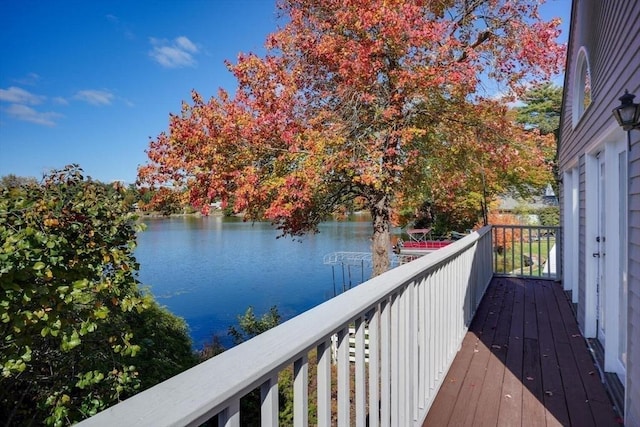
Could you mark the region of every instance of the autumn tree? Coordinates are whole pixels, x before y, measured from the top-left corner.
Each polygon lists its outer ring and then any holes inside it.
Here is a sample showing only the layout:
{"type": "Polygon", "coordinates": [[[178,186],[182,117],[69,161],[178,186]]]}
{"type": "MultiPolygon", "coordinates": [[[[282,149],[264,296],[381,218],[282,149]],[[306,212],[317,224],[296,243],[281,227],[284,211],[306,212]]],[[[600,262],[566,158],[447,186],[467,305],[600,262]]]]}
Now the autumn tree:
{"type": "Polygon", "coordinates": [[[249,219],[269,219],[285,234],[296,235],[316,230],[319,221],[338,207],[357,197],[363,199],[372,216],[373,273],[379,274],[388,268],[390,218],[396,197],[408,180],[418,182],[424,177],[432,189],[443,186],[442,177],[431,174],[421,161],[435,161],[433,152],[462,152],[469,138],[457,138],[445,129],[463,129],[466,117],[456,105],[473,105],[482,101],[481,78],[489,79],[514,92],[560,69],[563,49],[555,43],[559,21],[543,22],[538,14],[538,0],[419,1],[415,0],[283,0],[277,5],[284,18],[282,28],[267,38],[267,55],[240,54],[236,63],[227,65],[239,82],[235,97],[223,90],[207,101],[194,90],[191,103],[183,103],[180,115],[170,115],[169,130],[152,141],[148,150],[150,162],[139,170],[140,182],[150,185],[165,183],[189,188],[191,203],[207,212],[209,202],[219,198],[249,219]],[[423,151],[433,144],[439,149],[423,151]]]}
{"type": "Polygon", "coordinates": [[[420,212],[426,205],[431,221],[428,225],[438,234],[454,230],[462,231],[475,225],[479,217],[484,216],[483,223],[488,222],[487,214],[490,203],[498,196],[510,193],[516,193],[524,197],[537,194],[553,179],[550,160],[554,156],[556,144],[552,135],[544,135],[537,129],[517,123],[517,112],[494,100],[484,100],[473,103],[457,103],[455,108],[463,108],[458,114],[459,120],[446,122],[434,128],[439,138],[433,138],[420,149],[422,157],[408,168],[398,201],[405,218],[400,218],[400,223],[410,221],[416,211],[424,216],[424,212],[420,212]]]}
{"type": "Polygon", "coordinates": [[[182,196],[180,191],[175,189],[164,187],[162,187],[155,191],[149,203],[145,205],[145,210],[157,211],[166,216],[176,213],[182,212],[182,196]]]}

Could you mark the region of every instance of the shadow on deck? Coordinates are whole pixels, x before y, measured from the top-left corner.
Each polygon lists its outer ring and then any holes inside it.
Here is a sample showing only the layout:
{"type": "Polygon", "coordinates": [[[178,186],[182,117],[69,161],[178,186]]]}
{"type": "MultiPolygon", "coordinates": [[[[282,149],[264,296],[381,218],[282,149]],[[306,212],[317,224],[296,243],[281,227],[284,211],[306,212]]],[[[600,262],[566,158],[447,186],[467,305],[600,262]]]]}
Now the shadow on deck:
{"type": "Polygon", "coordinates": [[[477,425],[510,426],[620,426],[621,420],[614,410],[585,341],[580,333],[568,300],[560,284],[550,281],[509,278],[494,278],[485,295],[459,351],[430,410],[424,426],[454,426],[477,425]]]}

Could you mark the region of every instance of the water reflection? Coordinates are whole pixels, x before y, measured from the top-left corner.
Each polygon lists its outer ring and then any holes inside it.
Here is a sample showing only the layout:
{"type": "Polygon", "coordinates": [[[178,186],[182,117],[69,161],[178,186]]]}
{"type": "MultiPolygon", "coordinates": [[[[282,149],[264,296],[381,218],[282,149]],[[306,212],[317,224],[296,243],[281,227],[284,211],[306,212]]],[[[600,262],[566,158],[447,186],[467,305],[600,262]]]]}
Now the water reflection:
{"type": "MultiPolygon", "coordinates": [[[[228,327],[236,323],[237,317],[251,305],[257,313],[264,313],[275,304],[283,318],[288,319],[334,296],[334,283],[331,266],[323,264],[323,255],[337,251],[369,252],[371,223],[366,216],[357,216],[354,220],[326,222],[320,225],[320,233],[296,239],[275,237],[280,233],[267,223],[247,223],[237,218],[197,217],[145,218],[146,230],[138,236],[137,258],[140,265],[140,281],[149,287],[159,301],[188,322],[195,345],[199,347],[214,334],[227,338],[228,327]]],[[[370,268],[365,265],[365,271],[352,270],[352,284],[360,283],[362,277],[366,280],[371,274],[370,268]]],[[[341,273],[335,269],[338,290],[342,287],[341,273]]]]}

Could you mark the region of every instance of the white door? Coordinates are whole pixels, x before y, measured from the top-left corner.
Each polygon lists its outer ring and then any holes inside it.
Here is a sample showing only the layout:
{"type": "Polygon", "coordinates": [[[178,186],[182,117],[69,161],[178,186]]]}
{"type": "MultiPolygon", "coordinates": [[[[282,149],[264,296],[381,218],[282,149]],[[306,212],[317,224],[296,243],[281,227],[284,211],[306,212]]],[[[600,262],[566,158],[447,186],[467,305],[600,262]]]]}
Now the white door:
{"type": "Polygon", "coordinates": [[[597,337],[604,347],[605,343],[606,319],[605,313],[606,303],[605,268],[606,250],[605,246],[606,242],[605,230],[606,218],[605,214],[606,210],[605,188],[605,170],[604,153],[600,153],[597,157],[598,161],[597,207],[598,218],[597,223],[596,250],[593,254],[594,259],[597,264],[596,274],[597,304],[597,337]]]}

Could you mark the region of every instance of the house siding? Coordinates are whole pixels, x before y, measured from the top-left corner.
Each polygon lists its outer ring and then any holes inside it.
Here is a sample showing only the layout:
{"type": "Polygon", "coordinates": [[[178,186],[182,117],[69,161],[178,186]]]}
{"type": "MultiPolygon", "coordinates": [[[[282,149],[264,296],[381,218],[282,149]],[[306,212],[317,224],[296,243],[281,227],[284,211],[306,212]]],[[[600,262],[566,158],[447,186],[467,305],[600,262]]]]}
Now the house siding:
{"type": "MultiPolygon", "coordinates": [[[[586,221],[586,188],[585,179],[586,173],[585,156],[581,156],[579,164],[579,242],[585,242],[586,229],[585,225],[586,221]]],[[[578,280],[578,301],[585,302],[586,286],[586,271],[585,267],[586,251],[585,246],[581,244],[578,251],[579,255],[578,266],[579,275],[578,280]]],[[[584,328],[586,314],[584,303],[580,303],[577,308],[577,320],[583,334],[585,333],[584,328]]]]}
{"type": "Polygon", "coordinates": [[[599,131],[610,124],[613,119],[611,113],[612,109],[619,105],[618,97],[623,94],[625,88],[632,92],[637,84],[640,63],[637,52],[640,48],[640,24],[637,20],[640,2],[588,0],[574,2],[574,10],[578,4],[579,12],[576,17],[585,21],[572,23],[578,33],[573,35],[573,45],[569,47],[569,55],[576,56],[581,47],[586,47],[590,68],[592,104],[588,107],[574,129],[572,117],[574,107],[572,98],[573,92],[572,85],[576,77],[574,69],[570,66],[566,69],[565,92],[563,104],[562,143],[559,149],[559,162],[560,170],[565,170],[568,162],[580,156],[593,135],[597,135],[599,131]]]}
{"type": "Polygon", "coordinates": [[[628,265],[629,295],[627,343],[628,356],[627,367],[627,382],[626,415],[625,422],[627,426],[640,426],[640,286],[640,148],[640,131],[632,131],[630,135],[632,139],[632,147],[629,153],[630,162],[629,167],[630,180],[629,185],[629,258],[628,265]]]}
{"type": "MultiPolygon", "coordinates": [[[[600,0],[574,0],[572,4],[572,19],[563,99],[558,166],[560,173],[567,171],[579,159],[579,236],[578,246],[579,268],[578,283],[579,301],[577,309],[577,318],[583,332],[586,324],[585,296],[587,275],[586,266],[589,261],[586,253],[587,187],[586,165],[588,156],[595,154],[596,144],[603,144],[603,139],[615,123],[611,111],[619,105],[619,98],[626,90],[637,95],[636,102],[640,101],[640,1],[600,0]],[[576,79],[580,72],[576,68],[580,49],[585,51],[590,74],[592,102],[578,119],[574,119],[574,105],[576,79]]],[[[640,426],[640,337],[640,131],[635,130],[630,133],[632,140],[632,147],[628,154],[629,187],[628,202],[628,257],[627,354],[625,395],[625,426],[640,426]]],[[[563,219],[563,226],[567,226],[568,219],[563,219]]],[[[568,193],[561,191],[561,197],[568,193]]]]}

